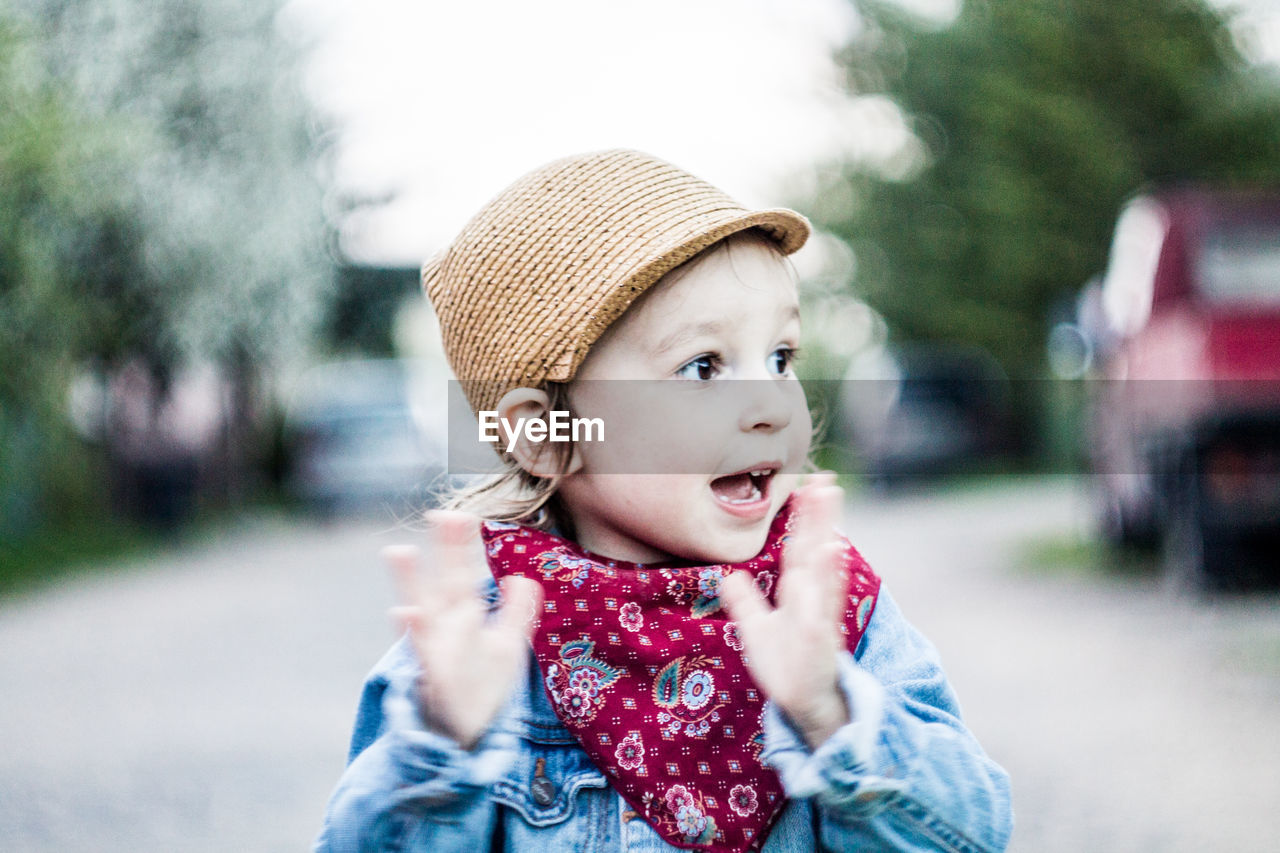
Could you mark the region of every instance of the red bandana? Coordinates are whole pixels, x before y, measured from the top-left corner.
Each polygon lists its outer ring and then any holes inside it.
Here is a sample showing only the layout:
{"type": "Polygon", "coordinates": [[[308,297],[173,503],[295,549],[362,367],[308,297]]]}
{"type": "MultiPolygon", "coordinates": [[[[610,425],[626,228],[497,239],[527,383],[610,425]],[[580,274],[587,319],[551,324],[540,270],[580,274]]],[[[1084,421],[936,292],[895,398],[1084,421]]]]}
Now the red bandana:
{"type": "MultiPolygon", "coordinates": [[[[487,523],[481,528],[492,573],[497,579],[514,573],[540,582],[545,602],[532,644],[556,713],[628,803],[670,844],[688,849],[740,852],[760,848],[786,797],[776,773],[760,761],[764,696],[749,674],[735,624],[720,607],[719,584],[731,571],[747,571],[772,604],[783,544],[790,528],[789,503],[777,514],[761,554],[745,563],[699,566],[676,563],[638,564],[600,558],[557,536],[518,525],[487,523]]],[[[880,581],[852,546],[847,546],[849,585],[843,630],[849,651],[855,650],[873,611],[880,581]]]]}

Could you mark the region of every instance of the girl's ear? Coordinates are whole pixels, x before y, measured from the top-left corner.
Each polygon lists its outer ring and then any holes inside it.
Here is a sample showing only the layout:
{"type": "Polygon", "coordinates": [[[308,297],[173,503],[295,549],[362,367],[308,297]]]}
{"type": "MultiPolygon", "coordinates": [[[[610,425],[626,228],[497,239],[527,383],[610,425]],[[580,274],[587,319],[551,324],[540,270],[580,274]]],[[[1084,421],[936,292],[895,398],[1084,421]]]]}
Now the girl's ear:
{"type": "Polygon", "coordinates": [[[521,424],[527,425],[536,420],[548,421],[550,412],[550,401],[546,392],[538,389],[523,387],[507,391],[496,405],[501,434],[501,447],[506,449],[514,433],[515,437],[510,453],[520,467],[533,476],[548,478],[575,472],[582,466],[576,446],[568,442],[534,441],[521,424]],[[568,465],[564,464],[565,454],[571,454],[568,465]]]}

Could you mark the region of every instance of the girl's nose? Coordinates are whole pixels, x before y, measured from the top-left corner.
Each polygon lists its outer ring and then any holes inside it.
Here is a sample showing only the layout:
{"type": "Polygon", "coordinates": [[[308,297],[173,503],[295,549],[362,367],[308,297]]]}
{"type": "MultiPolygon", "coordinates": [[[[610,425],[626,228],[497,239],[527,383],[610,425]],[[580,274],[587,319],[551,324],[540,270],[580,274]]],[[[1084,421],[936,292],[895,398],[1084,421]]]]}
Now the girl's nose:
{"type": "Polygon", "coordinates": [[[740,395],[739,426],[744,431],[778,432],[790,425],[795,405],[794,397],[799,388],[799,383],[782,381],[774,379],[753,379],[734,382],[734,393],[740,395]]]}

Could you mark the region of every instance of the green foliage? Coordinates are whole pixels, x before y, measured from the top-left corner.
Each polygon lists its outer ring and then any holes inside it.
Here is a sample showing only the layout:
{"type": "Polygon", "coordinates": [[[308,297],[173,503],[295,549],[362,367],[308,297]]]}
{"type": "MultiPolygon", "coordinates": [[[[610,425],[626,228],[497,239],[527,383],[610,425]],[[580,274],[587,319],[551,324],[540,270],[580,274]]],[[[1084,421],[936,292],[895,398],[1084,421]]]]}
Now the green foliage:
{"type": "Polygon", "coordinates": [[[56,237],[46,226],[70,208],[70,193],[58,164],[66,115],[60,104],[48,94],[31,90],[22,79],[26,58],[13,27],[0,25],[0,128],[0,238],[0,312],[10,329],[0,337],[0,400],[12,399],[21,390],[30,393],[35,385],[27,356],[56,351],[54,330],[37,326],[31,319],[56,315],[57,310],[71,301],[56,285],[56,259],[59,253],[56,237]]]}
{"type": "Polygon", "coordinates": [[[308,110],[296,77],[300,51],[277,28],[278,3],[255,0],[91,0],[21,0],[16,4],[41,38],[34,44],[44,77],[64,81],[80,113],[106,127],[121,157],[93,174],[92,196],[114,202],[81,236],[76,247],[97,335],[88,343],[104,361],[139,355],[162,367],[182,360],[247,358],[267,362],[288,357],[307,345],[330,275],[308,110]]]}
{"type": "Polygon", "coordinates": [[[1251,182],[1280,180],[1280,88],[1275,77],[1248,66],[1233,45],[1227,20],[1199,0],[984,0],[965,3],[956,21],[941,29],[884,2],[856,1],[864,26],[838,55],[852,96],[887,96],[899,106],[924,152],[906,173],[890,176],[863,161],[834,164],[826,168],[823,193],[808,205],[817,223],[849,242],[858,259],[854,289],[884,316],[899,339],[975,342],[990,349],[1014,375],[1039,375],[1046,318],[1051,304],[1071,294],[1104,265],[1114,216],[1124,199],[1148,183],[1175,181],[1251,182]]]}
{"type": "Polygon", "coordinates": [[[57,473],[83,459],[62,414],[68,376],[89,322],[67,259],[73,255],[86,221],[94,217],[99,200],[87,191],[102,137],[72,109],[66,93],[39,73],[37,60],[18,26],[0,19],[0,319],[0,512],[0,538],[35,521],[41,502],[76,504],[86,490],[75,488],[74,479],[58,481],[57,473]]]}
{"type": "Polygon", "coordinates": [[[0,599],[22,593],[56,581],[63,576],[82,568],[110,565],[125,566],[129,558],[141,555],[155,549],[159,542],[155,534],[100,515],[91,515],[87,517],[78,517],[56,525],[35,528],[16,538],[0,538],[0,599]]]}
{"type": "Polygon", "coordinates": [[[163,378],[190,361],[232,364],[236,378],[250,384],[253,372],[304,354],[330,283],[310,118],[296,76],[300,47],[282,36],[277,24],[278,3],[238,0],[148,2],[141,0],[15,0],[0,8],[0,538],[29,528],[43,517],[68,517],[110,491],[66,419],[68,387],[75,372],[89,365],[106,370],[137,359],[163,378]]]}

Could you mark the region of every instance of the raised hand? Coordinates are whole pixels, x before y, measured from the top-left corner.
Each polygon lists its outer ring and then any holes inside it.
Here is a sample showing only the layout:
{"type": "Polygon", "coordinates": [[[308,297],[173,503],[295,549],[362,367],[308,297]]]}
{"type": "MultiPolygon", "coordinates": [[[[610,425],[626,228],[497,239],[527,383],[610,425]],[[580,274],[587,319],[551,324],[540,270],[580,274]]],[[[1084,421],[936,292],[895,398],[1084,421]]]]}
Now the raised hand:
{"type": "Polygon", "coordinates": [[[501,584],[504,602],[494,619],[486,619],[486,606],[477,593],[477,583],[488,571],[478,547],[479,518],[463,512],[437,511],[427,514],[432,527],[432,546],[424,570],[419,549],[414,546],[390,546],[382,551],[393,570],[401,605],[392,609],[411,636],[423,672],[419,684],[419,712],[427,725],[450,737],[469,750],[477,744],[508,697],[528,655],[528,643],[541,602],[541,589],[535,581],[518,577],[507,577],[501,584]]]}
{"type": "Polygon", "coordinates": [[[850,719],[850,712],[838,687],[837,660],[846,643],[840,630],[847,580],[841,558],[844,547],[834,531],[844,495],[829,472],[814,474],[792,497],[796,504],[791,538],[784,545],[775,607],[771,607],[745,573],[733,573],[722,584],[722,599],[737,625],[749,669],[757,683],[798,728],[811,747],[816,747],[850,719]]]}

